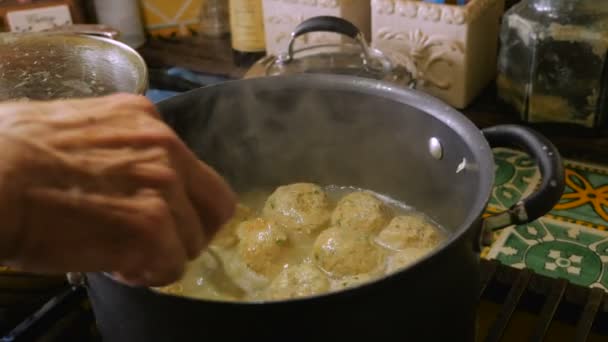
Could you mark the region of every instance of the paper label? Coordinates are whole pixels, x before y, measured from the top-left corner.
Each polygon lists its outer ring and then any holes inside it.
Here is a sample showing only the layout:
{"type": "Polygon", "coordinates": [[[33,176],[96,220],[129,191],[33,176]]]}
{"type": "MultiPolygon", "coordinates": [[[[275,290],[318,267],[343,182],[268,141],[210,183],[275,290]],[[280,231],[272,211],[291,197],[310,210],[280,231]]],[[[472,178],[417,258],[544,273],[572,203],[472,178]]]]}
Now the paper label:
{"type": "Polygon", "coordinates": [[[9,28],[11,32],[35,32],[49,29],[60,26],[68,25],[72,24],[72,19],[69,6],[65,5],[57,5],[59,6],[54,6],[14,11],[7,13],[7,20],[9,28]]]}
{"type": "Polygon", "coordinates": [[[239,51],[246,52],[259,52],[265,50],[265,40],[264,23],[262,9],[261,0],[230,0],[230,14],[232,41],[233,48],[239,51]]]}

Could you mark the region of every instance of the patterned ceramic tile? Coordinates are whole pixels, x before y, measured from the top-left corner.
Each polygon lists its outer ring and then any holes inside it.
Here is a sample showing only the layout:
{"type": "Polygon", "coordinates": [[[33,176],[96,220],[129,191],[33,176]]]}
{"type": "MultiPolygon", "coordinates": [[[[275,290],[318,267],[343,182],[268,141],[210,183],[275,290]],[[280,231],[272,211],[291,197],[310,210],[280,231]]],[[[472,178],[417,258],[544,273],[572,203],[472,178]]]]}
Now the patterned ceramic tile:
{"type": "MultiPolygon", "coordinates": [[[[561,277],[577,284],[608,289],[608,235],[605,231],[608,224],[608,168],[600,166],[569,161],[565,161],[566,171],[566,189],[561,201],[551,213],[536,221],[526,225],[508,228],[494,235],[495,241],[491,247],[484,250],[481,257],[498,260],[505,264],[518,268],[530,268],[538,273],[553,277],[561,277]]],[[[503,210],[534,190],[540,178],[538,172],[529,159],[518,152],[507,150],[495,150],[497,184],[486,215],[503,210]]]]}
{"type": "Polygon", "coordinates": [[[571,162],[567,162],[566,177],[566,190],[561,202],[557,205],[551,213],[554,217],[568,221],[604,230],[606,230],[608,225],[608,168],[601,166],[571,162]]]}
{"type": "Polygon", "coordinates": [[[576,224],[561,221],[545,217],[529,224],[506,229],[492,247],[488,255],[489,259],[496,259],[507,265],[518,268],[529,268],[540,274],[556,278],[563,278],[580,285],[608,289],[608,233],[576,224]]]}
{"type": "Polygon", "coordinates": [[[141,2],[146,28],[150,34],[169,34],[178,32],[180,28],[184,26],[195,29],[199,21],[199,14],[202,3],[202,0],[140,0],[141,2]]]}

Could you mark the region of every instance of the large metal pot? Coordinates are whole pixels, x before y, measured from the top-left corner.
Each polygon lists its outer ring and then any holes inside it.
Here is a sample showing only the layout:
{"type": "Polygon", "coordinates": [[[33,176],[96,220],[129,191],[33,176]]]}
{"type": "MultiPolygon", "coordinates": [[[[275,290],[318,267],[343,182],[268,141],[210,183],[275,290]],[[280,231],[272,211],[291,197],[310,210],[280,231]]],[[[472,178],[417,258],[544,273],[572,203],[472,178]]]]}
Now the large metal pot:
{"type": "Polygon", "coordinates": [[[146,62],[138,53],[128,46],[113,39],[116,34],[106,29],[99,29],[94,26],[77,26],[70,28],[63,28],[59,31],[35,33],[0,33],[0,101],[13,100],[48,100],[100,96],[121,92],[144,94],[148,85],[146,62]]]}
{"type": "Polygon", "coordinates": [[[375,80],[335,75],[294,75],[236,81],[199,89],[162,102],[158,106],[164,118],[197,155],[220,171],[238,191],[302,181],[357,186],[389,195],[412,205],[430,216],[450,231],[449,242],[407,269],[371,283],[345,291],[303,299],[261,303],[232,303],[181,298],[160,294],[149,289],[128,287],[101,273],[87,274],[87,284],[99,327],[106,341],[226,341],[251,339],[324,341],[330,338],[414,341],[473,341],[479,288],[479,247],[483,232],[530,221],[548,212],[558,200],[564,187],[561,159],[553,145],[543,137],[523,127],[501,126],[481,131],[462,115],[440,101],[416,91],[396,87],[375,80]],[[536,159],[544,178],[537,192],[505,213],[482,220],[482,215],[490,197],[494,180],[494,163],[490,146],[520,146],[536,159]]]}

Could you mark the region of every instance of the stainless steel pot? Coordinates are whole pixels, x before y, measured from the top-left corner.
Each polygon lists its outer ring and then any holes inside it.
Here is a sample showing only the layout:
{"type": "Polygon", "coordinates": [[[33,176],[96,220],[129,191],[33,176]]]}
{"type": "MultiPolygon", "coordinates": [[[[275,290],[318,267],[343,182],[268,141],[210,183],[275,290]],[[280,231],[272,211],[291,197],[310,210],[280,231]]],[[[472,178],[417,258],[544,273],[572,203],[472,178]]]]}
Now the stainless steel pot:
{"type": "Polygon", "coordinates": [[[148,85],[147,67],[142,57],[134,50],[128,46],[115,40],[116,32],[104,28],[100,29],[94,26],[78,26],[71,28],[64,28],[60,31],[36,33],[0,33],[0,101],[13,100],[45,100],[99,96],[120,92],[144,94],[148,85]]]}
{"type": "Polygon", "coordinates": [[[108,341],[228,341],[261,338],[267,341],[371,338],[376,340],[425,341],[473,341],[479,288],[479,251],[483,234],[509,225],[527,223],[548,212],[559,199],[564,189],[563,169],[559,153],[549,141],[531,130],[516,126],[500,126],[481,131],[462,115],[440,101],[419,92],[370,79],[332,75],[293,75],[236,81],[199,89],[162,102],[158,106],[166,121],[198,156],[213,166],[227,178],[237,191],[271,187],[298,181],[357,186],[386,194],[412,205],[430,216],[449,230],[449,242],[403,271],[349,290],[302,299],[261,303],[232,303],[172,297],[143,288],[130,288],[103,274],[87,274],[87,287],[101,332],[108,341]],[[482,220],[482,215],[490,197],[494,180],[494,163],[490,146],[518,146],[529,152],[537,161],[544,179],[537,192],[504,213],[482,220]]]}

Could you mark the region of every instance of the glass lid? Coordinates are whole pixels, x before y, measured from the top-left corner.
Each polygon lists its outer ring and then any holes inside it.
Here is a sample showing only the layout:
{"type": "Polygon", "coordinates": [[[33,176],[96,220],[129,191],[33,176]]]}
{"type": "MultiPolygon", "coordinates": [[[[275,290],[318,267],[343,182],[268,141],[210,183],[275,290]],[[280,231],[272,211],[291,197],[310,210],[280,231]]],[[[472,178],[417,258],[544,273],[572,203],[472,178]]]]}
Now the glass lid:
{"type": "Polygon", "coordinates": [[[325,73],[351,75],[382,80],[391,79],[404,79],[403,73],[408,73],[401,68],[395,68],[392,62],[380,51],[369,47],[363,35],[355,25],[341,18],[325,16],[311,18],[301,23],[293,32],[286,52],[265,62],[264,76],[270,76],[305,73],[325,73]],[[295,40],[300,36],[308,33],[321,31],[339,33],[351,38],[352,42],[340,44],[332,44],[320,45],[294,50],[295,40]]]}

